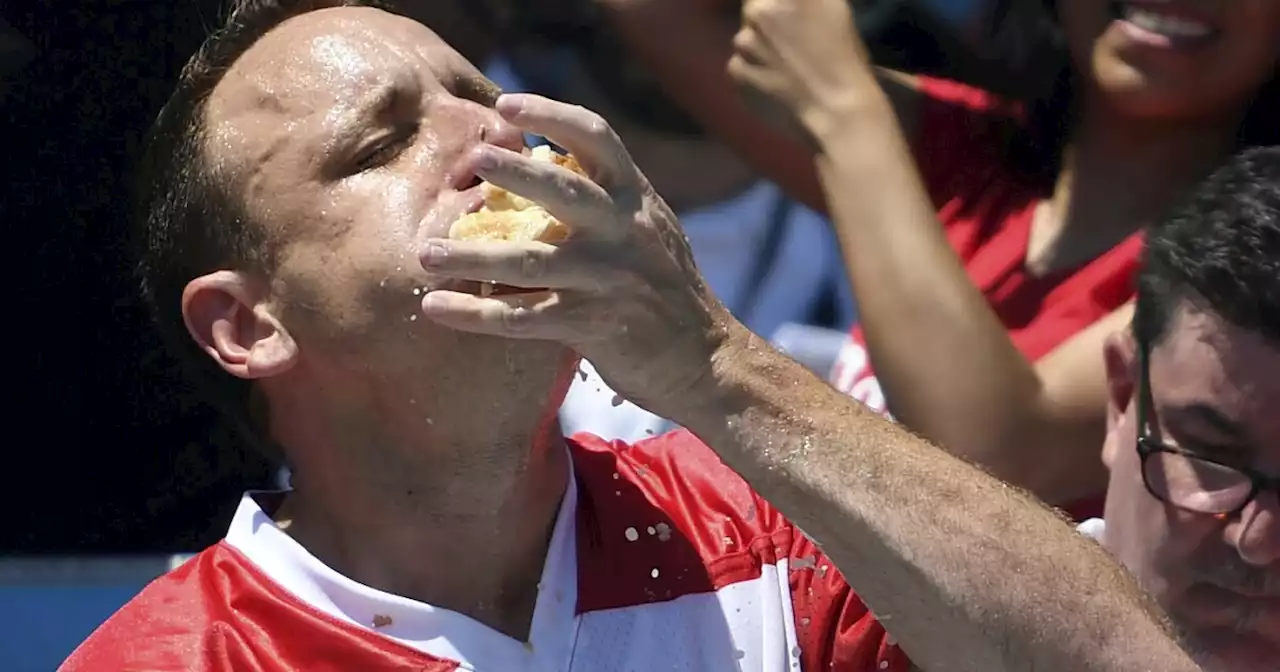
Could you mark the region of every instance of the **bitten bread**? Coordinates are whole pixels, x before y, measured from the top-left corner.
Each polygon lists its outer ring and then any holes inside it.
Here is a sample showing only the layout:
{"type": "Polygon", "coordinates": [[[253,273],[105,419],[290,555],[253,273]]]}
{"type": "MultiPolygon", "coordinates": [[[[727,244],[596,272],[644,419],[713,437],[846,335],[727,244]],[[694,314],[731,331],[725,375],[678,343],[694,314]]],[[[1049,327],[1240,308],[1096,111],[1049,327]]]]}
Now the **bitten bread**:
{"type": "MultiPolygon", "coordinates": [[[[549,243],[558,243],[568,238],[571,232],[568,226],[558,220],[538,204],[495,185],[485,182],[481,186],[485,204],[479,211],[465,215],[457,220],[450,229],[449,238],[467,240],[522,242],[537,241],[549,243]]],[[[533,149],[529,155],[533,160],[557,164],[581,175],[586,175],[574,158],[554,152],[549,146],[543,145],[533,149]]]]}

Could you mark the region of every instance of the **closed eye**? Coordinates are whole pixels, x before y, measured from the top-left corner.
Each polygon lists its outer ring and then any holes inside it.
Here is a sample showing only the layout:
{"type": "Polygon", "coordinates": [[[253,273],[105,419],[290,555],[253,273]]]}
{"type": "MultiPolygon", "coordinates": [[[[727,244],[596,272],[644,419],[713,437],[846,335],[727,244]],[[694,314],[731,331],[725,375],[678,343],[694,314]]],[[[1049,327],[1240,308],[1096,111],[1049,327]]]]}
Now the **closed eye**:
{"type": "Polygon", "coordinates": [[[411,145],[417,134],[418,128],[416,124],[410,127],[399,129],[392,133],[377,138],[358,154],[353,166],[355,173],[361,173],[387,165],[399,156],[407,147],[411,145]]]}

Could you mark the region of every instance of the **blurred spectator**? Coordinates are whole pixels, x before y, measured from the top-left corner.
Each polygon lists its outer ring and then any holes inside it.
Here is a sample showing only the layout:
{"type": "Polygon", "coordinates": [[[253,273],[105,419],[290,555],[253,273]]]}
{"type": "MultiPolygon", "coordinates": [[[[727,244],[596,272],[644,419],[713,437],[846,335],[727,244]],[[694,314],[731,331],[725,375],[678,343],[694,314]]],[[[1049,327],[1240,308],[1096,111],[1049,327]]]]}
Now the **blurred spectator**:
{"type": "Polygon", "coordinates": [[[1194,191],[1191,198],[1150,231],[1133,329],[1111,335],[1105,348],[1109,429],[1102,456],[1110,470],[1105,522],[1092,520],[1082,528],[1099,538],[1151,593],[1184,635],[1184,644],[1208,672],[1274,672],[1280,662],[1280,434],[1274,419],[1280,396],[1280,147],[1251,150],[1232,160],[1194,191]]]}
{"type": "MultiPolygon", "coordinates": [[[[1258,94],[1274,76],[1280,46],[1280,6],[1270,2],[1129,4],[1092,0],[1061,2],[1056,11],[1076,67],[1064,71],[1051,98],[1015,106],[955,83],[871,69],[845,0],[816,0],[799,7],[771,0],[748,1],[733,69],[739,82],[780,102],[819,151],[817,165],[855,289],[861,323],[833,375],[834,383],[967,459],[1082,516],[1094,513],[1105,474],[1092,449],[1103,433],[1104,374],[1098,348],[1107,328],[1081,334],[1092,341],[1047,358],[1061,343],[1111,314],[1112,323],[1123,323],[1131,298],[1142,225],[1157,219],[1184,190],[1240,145],[1272,141],[1278,135],[1271,92],[1242,124],[1258,94]]],[[[682,59],[726,49],[725,3],[666,0],[614,0],[619,25],[671,82],[672,91],[701,91],[686,102],[738,130],[760,123],[742,103],[728,100],[732,85],[709,66],[676,66],[682,59]],[[700,26],[702,37],[655,30],[659,26],[700,26]]],[[[754,154],[761,164],[797,164],[811,146],[774,131],[768,155],[754,154]]],[[[812,173],[797,173],[797,193],[813,195],[812,173]]],[[[745,153],[753,150],[748,135],[732,133],[745,153]]]]}

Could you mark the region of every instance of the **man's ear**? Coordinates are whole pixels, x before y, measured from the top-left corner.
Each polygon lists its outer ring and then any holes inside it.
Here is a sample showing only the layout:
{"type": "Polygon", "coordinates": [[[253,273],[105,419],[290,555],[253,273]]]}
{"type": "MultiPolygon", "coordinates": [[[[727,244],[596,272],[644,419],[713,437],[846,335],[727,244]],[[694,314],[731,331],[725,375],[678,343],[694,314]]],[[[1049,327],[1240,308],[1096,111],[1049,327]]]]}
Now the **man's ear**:
{"type": "Polygon", "coordinates": [[[182,312],[187,329],[201,349],[207,353],[228,373],[244,379],[261,379],[284,373],[296,363],[298,352],[296,343],[271,310],[263,282],[234,271],[218,271],[196,278],[186,285],[182,298],[182,312]]]}
{"type": "Polygon", "coordinates": [[[1125,416],[1134,400],[1138,373],[1137,345],[1130,330],[1126,329],[1110,334],[1104,344],[1105,373],[1107,380],[1107,404],[1106,415],[1108,438],[1104,445],[1102,458],[1104,463],[1110,468],[1114,457],[1114,451],[1125,442],[1111,440],[1111,433],[1121,429],[1125,416]]]}

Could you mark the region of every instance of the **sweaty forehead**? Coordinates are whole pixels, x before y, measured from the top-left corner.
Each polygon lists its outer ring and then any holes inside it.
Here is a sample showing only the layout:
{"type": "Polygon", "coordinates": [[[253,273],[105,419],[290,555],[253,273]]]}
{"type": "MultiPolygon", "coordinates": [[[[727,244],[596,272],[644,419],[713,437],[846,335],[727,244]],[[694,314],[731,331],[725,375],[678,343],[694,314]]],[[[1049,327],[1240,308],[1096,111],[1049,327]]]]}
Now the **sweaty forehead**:
{"type": "Polygon", "coordinates": [[[479,76],[477,70],[426,26],[401,16],[368,7],[336,7],[309,12],[286,21],[263,36],[232,65],[209,98],[205,120],[213,140],[212,155],[222,159],[252,159],[252,155],[269,154],[284,138],[339,125],[343,117],[374,101],[390,88],[418,87],[427,92],[443,89],[446,81],[479,76]]]}

